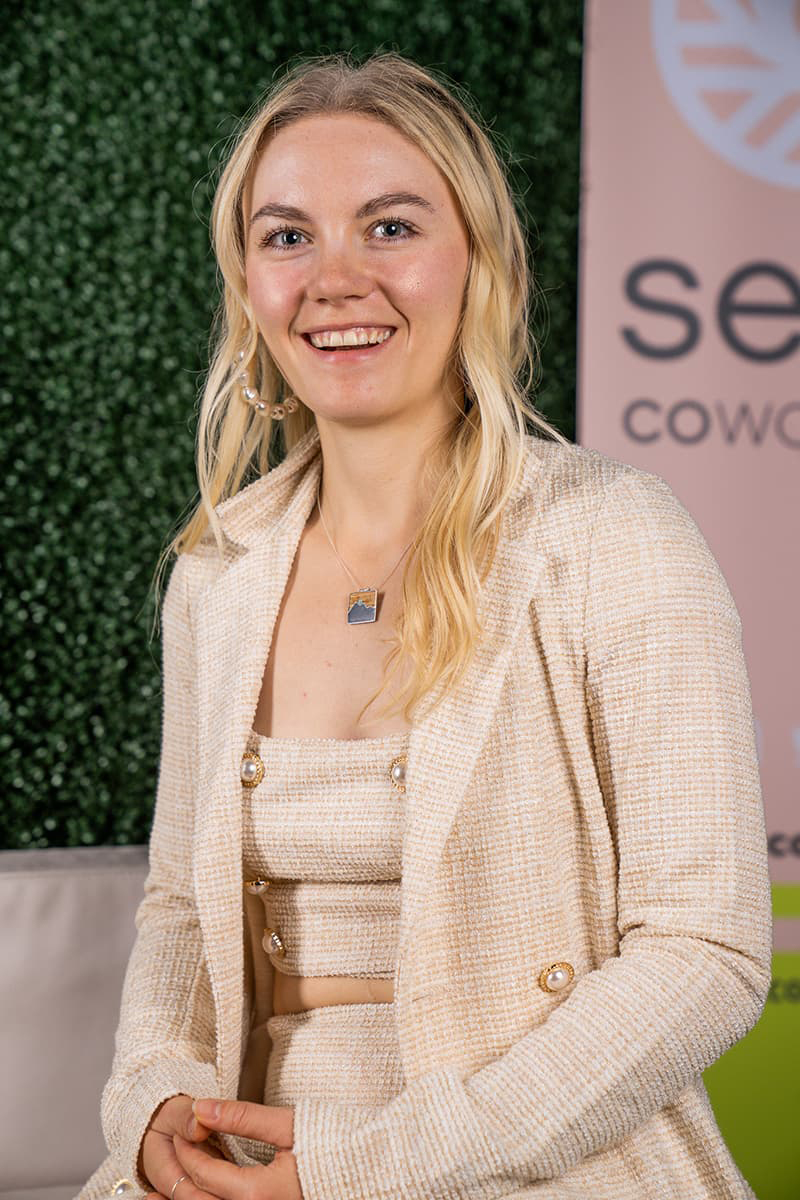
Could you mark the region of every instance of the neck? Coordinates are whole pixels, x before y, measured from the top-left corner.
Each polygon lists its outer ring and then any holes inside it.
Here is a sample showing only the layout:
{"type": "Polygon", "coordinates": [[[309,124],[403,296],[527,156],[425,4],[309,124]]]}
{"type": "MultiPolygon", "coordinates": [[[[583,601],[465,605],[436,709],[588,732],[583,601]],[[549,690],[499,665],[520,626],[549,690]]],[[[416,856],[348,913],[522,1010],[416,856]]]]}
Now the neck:
{"type": "MultiPolygon", "coordinates": [[[[326,528],[338,552],[355,571],[360,564],[391,564],[418,532],[426,517],[443,468],[443,455],[439,445],[442,435],[441,429],[424,440],[418,430],[381,427],[344,429],[318,419],[322,460],[322,472],[319,498],[326,528]]],[[[308,523],[315,524],[319,521],[319,507],[315,506],[308,523]]]]}

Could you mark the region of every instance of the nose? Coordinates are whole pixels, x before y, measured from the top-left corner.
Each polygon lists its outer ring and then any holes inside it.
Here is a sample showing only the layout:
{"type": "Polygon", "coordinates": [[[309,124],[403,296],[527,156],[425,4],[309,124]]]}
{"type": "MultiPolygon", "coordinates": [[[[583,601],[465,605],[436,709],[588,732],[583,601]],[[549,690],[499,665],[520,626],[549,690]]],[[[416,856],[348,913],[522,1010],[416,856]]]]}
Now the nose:
{"type": "Polygon", "coordinates": [[[372,276],[366,269],[358,248],[343,240],[323,245],[320,240],[315,254],[313,266],[307,282],[307,295],[310,300],[335,302],[368,295],[374,286],[372,276]]]}

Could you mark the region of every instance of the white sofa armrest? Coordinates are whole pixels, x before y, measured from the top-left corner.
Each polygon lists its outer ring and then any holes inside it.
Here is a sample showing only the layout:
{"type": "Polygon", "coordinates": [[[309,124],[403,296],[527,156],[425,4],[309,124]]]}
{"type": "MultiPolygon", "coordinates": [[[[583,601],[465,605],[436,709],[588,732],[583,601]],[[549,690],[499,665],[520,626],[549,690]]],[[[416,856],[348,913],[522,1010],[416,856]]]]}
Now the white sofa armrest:
{"type": "Polygon", "coordinates": [[[4,1078],[0,1092],[0,1200],[70,1200],[107,1155],[100,1123],[100,1098],[111,1069],[124,973],[135,936],[134,916],[142,896],[147,867],[147,846],[132,846],[0,851],[0,1061],[4,1078]]]}

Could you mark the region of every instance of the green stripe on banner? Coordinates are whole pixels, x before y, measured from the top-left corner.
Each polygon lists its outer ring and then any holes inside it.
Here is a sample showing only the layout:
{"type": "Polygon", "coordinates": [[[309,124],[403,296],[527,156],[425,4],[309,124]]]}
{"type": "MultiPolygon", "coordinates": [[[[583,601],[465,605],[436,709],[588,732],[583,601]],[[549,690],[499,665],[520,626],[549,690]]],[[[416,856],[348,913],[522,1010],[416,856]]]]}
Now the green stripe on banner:
{"type": "Polygon", "coordinates": [[[774,917],[800,917],[800,885],[784,884],[773,884],[771,888],[772,896],[772,911],[774,917]]]}
{"type": "MultiPolygon", "coordinates": [[[[745,1037],[735,1044],[702,1074],[720,1128],[734,1158],[759,1200],[797,1200],[800,1195],[800,1139],[796,1136],[800,1123],[800,1090],[797,1078],[797,1047],[800,1042],[800,954],[774,953],[772,961],[772,987],[761,1017],[745,1037]]],[[[772,890],[800,893],[800,888],[782,886],[772,890]]]]}

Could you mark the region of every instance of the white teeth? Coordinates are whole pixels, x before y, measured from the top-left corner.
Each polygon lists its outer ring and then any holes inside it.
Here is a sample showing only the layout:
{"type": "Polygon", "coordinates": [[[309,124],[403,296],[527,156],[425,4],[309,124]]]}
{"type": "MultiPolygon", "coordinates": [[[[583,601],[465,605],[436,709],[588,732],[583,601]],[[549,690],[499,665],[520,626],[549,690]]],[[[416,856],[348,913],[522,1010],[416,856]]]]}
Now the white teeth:
{"type": "Polygon", "coordinates": [[[344,346],[374,345],[382,343],[392,335],[393,330],[385,327],[358,327],[346,330],[330,330],[309,334],[309,339],[316,348],[326,348],[344,346]]]}

